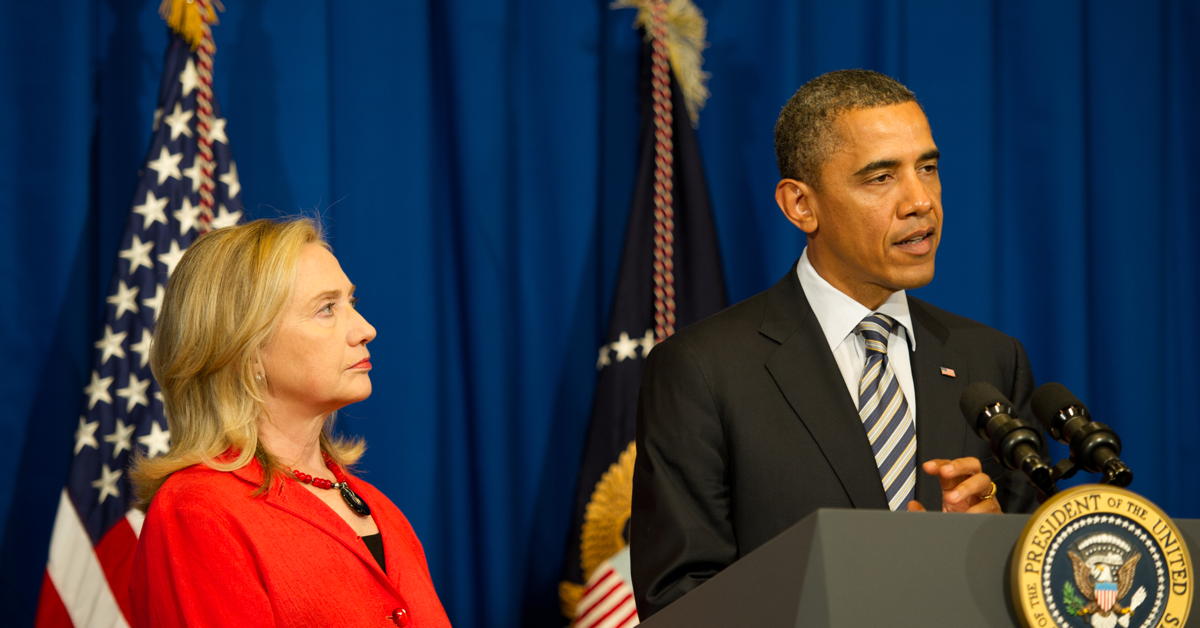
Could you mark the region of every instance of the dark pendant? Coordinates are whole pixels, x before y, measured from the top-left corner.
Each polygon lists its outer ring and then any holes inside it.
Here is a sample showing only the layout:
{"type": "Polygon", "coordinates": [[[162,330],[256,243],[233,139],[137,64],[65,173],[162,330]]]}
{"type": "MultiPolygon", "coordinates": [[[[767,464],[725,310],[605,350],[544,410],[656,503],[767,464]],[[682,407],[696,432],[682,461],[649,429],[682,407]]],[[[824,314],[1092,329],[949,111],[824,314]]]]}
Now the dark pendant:
{"type": "Polygon", "coordinates": [[[363,499],[359,496],[349,487],[347,482],[340,482],[339,488],[341,496],[347,505],[352,511],[361,516],[366,516],[370,515],[370,509],[363,499]]]}

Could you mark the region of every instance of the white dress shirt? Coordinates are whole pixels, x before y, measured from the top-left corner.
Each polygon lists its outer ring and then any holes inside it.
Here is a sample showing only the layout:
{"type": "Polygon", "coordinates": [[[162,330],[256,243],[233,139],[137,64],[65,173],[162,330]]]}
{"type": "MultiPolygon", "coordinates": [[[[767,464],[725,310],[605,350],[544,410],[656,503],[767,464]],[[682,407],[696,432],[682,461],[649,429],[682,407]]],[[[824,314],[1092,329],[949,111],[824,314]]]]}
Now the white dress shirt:
{"type": "Polygon", "coordinates": [[[915,422],[916,401],[909,350],[916,350],[916,340],[904,290],[891,294],[885,302],[875,310],[870,310],[836,288],[818,274],[808,258],[806,248],[797,265],[796,271],[802,288],[833,354],[854,407],[858,408],[858,389],[865,362],[865,339],[854,330],[863,319],[874,312],[885,314],[899,322],[899,329],[889,336],[887,358],[907,402],[909,415],[915,422]]]}

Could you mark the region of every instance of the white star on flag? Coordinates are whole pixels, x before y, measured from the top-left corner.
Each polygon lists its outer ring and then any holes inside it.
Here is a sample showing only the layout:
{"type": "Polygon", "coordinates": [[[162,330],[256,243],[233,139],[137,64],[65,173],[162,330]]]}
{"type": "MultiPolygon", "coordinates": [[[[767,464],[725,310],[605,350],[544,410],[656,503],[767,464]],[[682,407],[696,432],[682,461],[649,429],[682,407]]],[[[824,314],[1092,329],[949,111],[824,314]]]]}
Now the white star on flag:
{"type": "Polygon", "coordinates": [[[140,205],[134,206],[132,211],[137,214],[143,216],[143,229],[147,229],[156,222],[166,224],[166,217],[164,212],[170,200],[167,196],[160,198],[155,195],[153,191],[148,190],[146,196],[145,202],[140,205]]]}
{"type": "Polygon", "coordinates": [[[224,144],[228,144],[228,140],[225,133],[225,129],[227,121],[224,117],[214,119],[210,129],[210,139],[214,142],[219,142],[224,144]]]}
{"type": "Polygon", "coordinates": [[[212,218],[211,225],[212,230],[236,225],[242,218],[242,210],[230,212],[224,205],[220,205],[217,215],[212,218]]]}
{"type": "Polygon", "coordinates": [[[75,442],[74,453],[77,454],[85,447],[99,448],[99,444],[96,439],[95,434],[99,426],[99,421],[87,422],[81,415],[75,435],[75,442]]]}
{"type": "Polygon", "coordinates": [[[182,135],[191,137],[192,133],[188,124],[193,116],[193,112],[189,110],[184,110],[180,102],[176,102],[174,111],[164,119],[166,123],[170,128],[172,142],[182,135]]]}
{"type": "Polygon", "coordinates": [[[172,177],[182,180],[182,175],[179,168],[179,164],[183,157],[183,153],[171,153],[165,145],[160,150],[159,158],[148,162],[146,167],[154,171],[157,175],[157,185],[162,185],[168,178],[172,177]]]}
{"type": "Polygon", "coordinates": [[[140,367],[145,367],[147,363],[153,335],[148,331],[143,328],[141,338],[137,343],[130,345],[130,349],[139,356],[140,367]]]}
{"type": "Polygon", "coordinates": [[[101,468],[101,477],[90,484],[99,490],[98,502],[102,503],[109,497],[119,498],[119,490],[117,483],[123,472],[122,468],[114,471],[109,468],[107,464],[103,464],[101,468]]]}
{"type": "Polygon", "coordinates": [[[169,431],[162,429],[158,422],[151,422],[151,432],[137,438],[138,442],[147,448],[146,457],[152,457],[169,452],[169,431]]]}
{"type": "MultiPolygon", "coordinates": [[[[182,170],[183,175],[191,182],[191,191],[193,194],[198,192],[201,183],[203,170],[201,166],[202,161],[198,155],[193,160],[192,166],[182,170]]],[[[183,202],[189,202],[186,197],[183,202]]]]}
{"type": "Polygon", "coordinates": [[[181,207],[173,212],[174,217],[179,223],[179,230],[181,236],[185,234],[199,225],[199,217],[201,213],[201,206],[193,206],[189,198],[184,198],[181,207]]]}
{"type": "Polygon", "coordinates": [[[138,378],[137,375],[131,372],[129,378],[127,386],[122,388],[117,389],[116,393],[120,397],[126,399],[126,411],[129,412],[138,405],[147,405],[148,403],[146,392],[152,380],[148,379],[143,380],[138,378]]]}
{"type": "Polygon", "coordinates": [[[600,347],[596,368],[600,369],[611,364],[611,360],[609,355],[610,347],[606,344],[600,347]]]}
{"type": "Polygon", "coordinates": [[[157,260],[167,266],[168,276],[172,274],[176,266],[185,252],[179,246],[177,241],[172,240],[168,252],[160,253],[157,260]]]}
{"type": "Polygon", "coordinates": [[[150,258],[150,252],[154,245],[153,240],[142,242],[135,233],[128,248],[118,253],[119,257],[128,260],[130,264],[129,272],[132,274],[141,266],[148,268],[154,268],[150,258]]]}
{"type": "Polygon", "coordinates": [[[230,162],[229,171],[219,176],[220,182],[228,186],[228,197],[231,199],[236,198],[240,192],[240,185],[238,177],[236,163],[230,162]]]}
{"type": "Polygon", "coordinates": [[[88,407],[90,411],[98,402],[111,403],[112,398],[109,392],[109,388],[114,378],[112,376],[101,378],[95,370],[91,375],[91,382],[85,387],[84,391],[89,397],[88,407]]]}
{"type": "Polygon", "coordinates": [[[156,321],[159,310],[161,307],[164,295],[164,290],[162,284],[156,284],[154,297],[142,298],[142,306],[153,311],[153,317],[156,321]]]}
{"type": "Polygon", "coordinates": [[[182,85],[182,94],[186,97],[199,85],[199,77],[192,59],[189,59],[186,63],[184,70],[180,71],[179,80],[182,85]]]}
{"type": "Polygon", "coordinates": [[[642,357],[646,358],[656,344],[655,332],[651,329],[647,329],[644,335],[641,339],[640,342],[642,350],[642,357]]]}
{"type": "Polygon", "coordinates": [[[125,354],[123,344],[128,332],[114,332],[111,325],[106,325],[103,338],[95,343],[94,347],[101,350],[100,364],[105,364],[111,357],[124,358],[125,354]]]}
{"type": "Polygon", "coordinates": [[[628,359],[636,359],[636,350],[640,344],[636,341],[632,340],[626,332],[621,332],[619,338],[611,344],[613,351],[618,362],[628,359]]]}
{"type": "Polygon", "coordinates": [[[131,438],[136,426],[135,424],[127,424],[118,417],[113,433],[103,437],[105,441],[114,445],[112,456],[116,458],[122,451],[131,450],[132,446],[131,438]]]}
{"type": "Polygon", "coordinates": [[[132,312],[136,314],[138,311],[137,298],[140,288],[136,286],[129,287],[124,281],[118,281],[117,293],[108,297],[107,302],[117,307],[114,319],[120,319],[123,314],[127,311],[132,312]]]}

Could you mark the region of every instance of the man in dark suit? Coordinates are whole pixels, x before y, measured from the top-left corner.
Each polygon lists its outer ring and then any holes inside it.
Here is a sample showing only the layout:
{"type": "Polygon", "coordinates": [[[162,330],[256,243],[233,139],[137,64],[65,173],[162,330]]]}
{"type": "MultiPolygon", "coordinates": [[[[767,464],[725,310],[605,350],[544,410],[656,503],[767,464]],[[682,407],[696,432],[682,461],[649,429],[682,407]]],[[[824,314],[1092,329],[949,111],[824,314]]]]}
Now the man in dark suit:
{"type": "Polygon", "coordinates": [[[775,198],[786,218],[807,235],[807,247],[797,264],[772,288],[688,328],[654,348],[648,359],[640,397],[630,544],[633,582],[642,619],[670,603],[820,507],[985,512],[1027,510],[1033,492],[989,460],[987,445],[970,431],[957,406],[963,388],[975,381],[991,382],[1027,416],[1033,381],[1021,343],[997,331],[907,296],[904,291],[931,282],[942,223],[939,154],[923,111],[908,88],[879,73],[849,69],[812,79],[787,102],[776,124],[776,150],[782,177],[775,198]]]}

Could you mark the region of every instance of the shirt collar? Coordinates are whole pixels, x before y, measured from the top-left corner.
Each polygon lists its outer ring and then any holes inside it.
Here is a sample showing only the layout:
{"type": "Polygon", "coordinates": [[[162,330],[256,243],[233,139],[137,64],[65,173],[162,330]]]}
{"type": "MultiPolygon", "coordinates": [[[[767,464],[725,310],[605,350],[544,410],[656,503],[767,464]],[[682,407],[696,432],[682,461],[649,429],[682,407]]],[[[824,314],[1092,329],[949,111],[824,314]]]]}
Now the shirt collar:
{"type": "Polygon", "coordinates": [[[796,270],[801,286],[831,349],[835,350],[847,337],[854,333],[857,326],[864,318],[874,312],[886,314],[899,322],[911,351],[915,351],[916,341],[905,291],[901,290],[893,293],[876,310],[870,310],[836,288],[817,273],[808,257],[806,248],[800,258],[796,270]]]}

